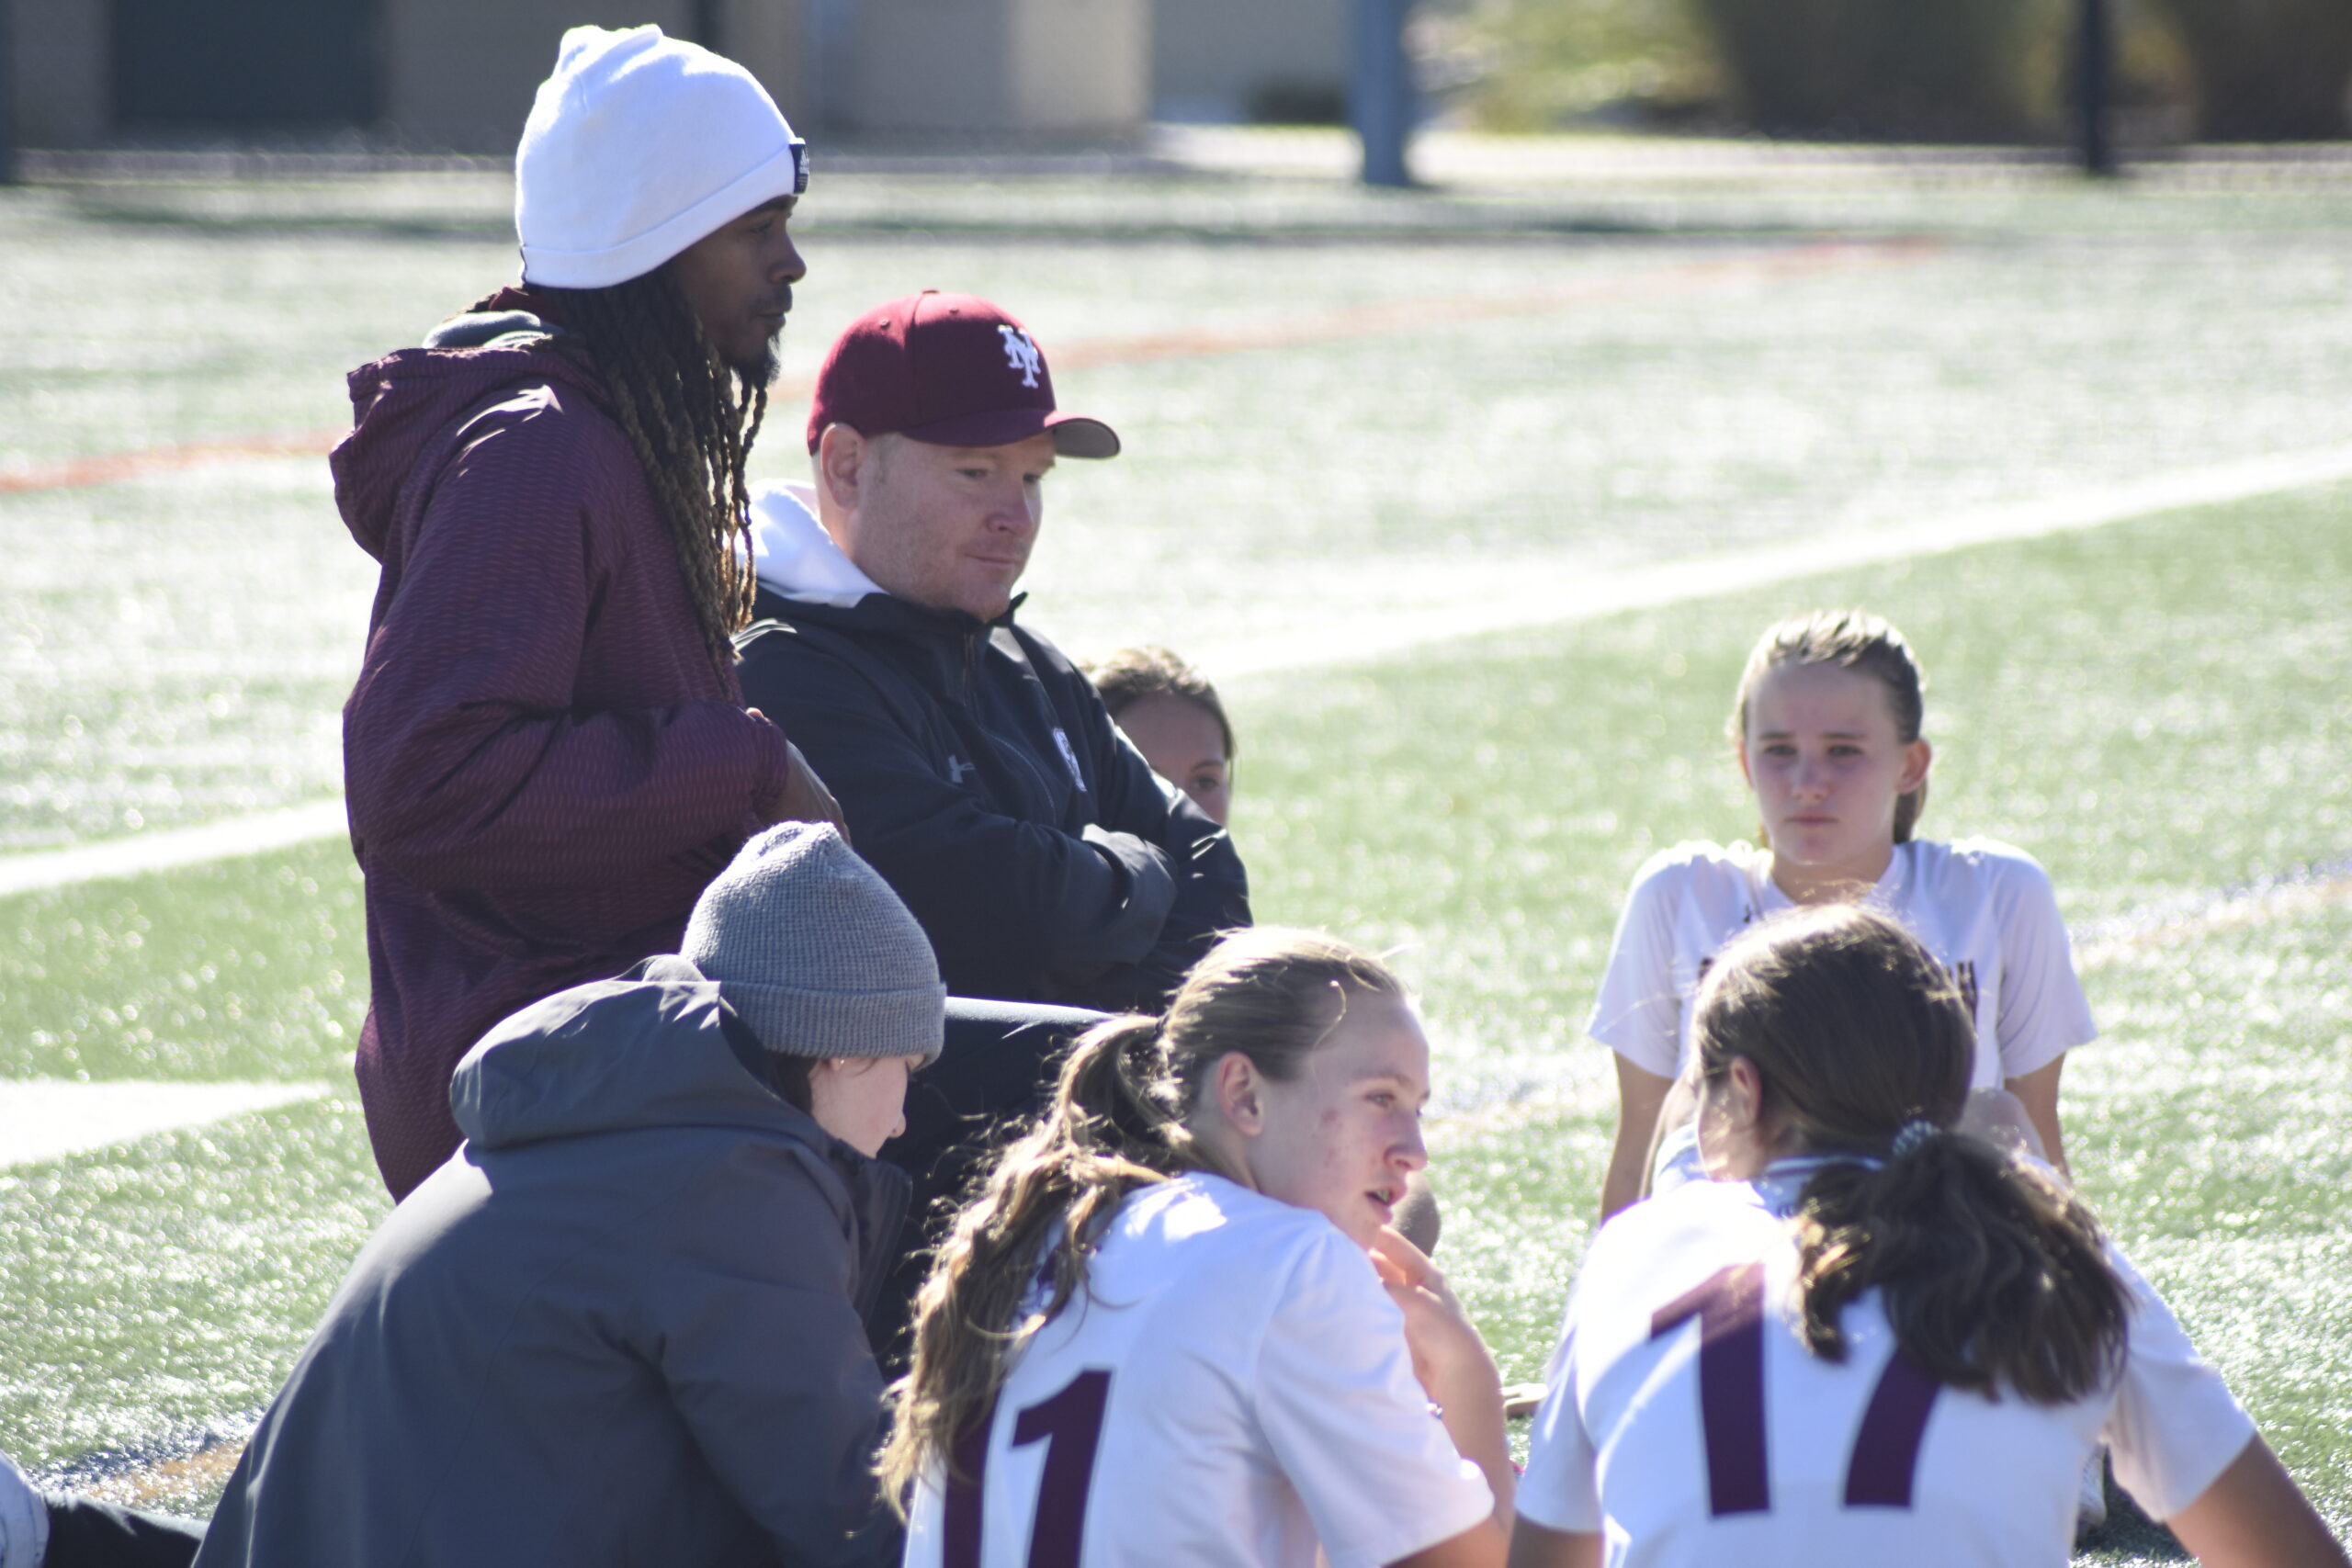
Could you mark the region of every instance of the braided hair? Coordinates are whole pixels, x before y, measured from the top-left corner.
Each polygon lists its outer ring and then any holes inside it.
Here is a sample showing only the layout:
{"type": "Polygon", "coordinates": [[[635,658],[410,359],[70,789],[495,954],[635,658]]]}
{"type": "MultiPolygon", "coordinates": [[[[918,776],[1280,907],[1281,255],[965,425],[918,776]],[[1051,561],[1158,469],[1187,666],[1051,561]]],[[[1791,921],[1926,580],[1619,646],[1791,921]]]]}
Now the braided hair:
{"type": "Polygon", "coordinates": [[[669,529],[681,572],[715,666],[725,671],[734,665],[733,635],[750,621],[756,583],[750,558],[746,458],[766,411],[767,378],[731,367],[718,353],[667,265],[616,285],[590,290],[538,287],[569,332],[553,342],[582,357],[602,377],[614,413],[634,449],[669,529]]]}

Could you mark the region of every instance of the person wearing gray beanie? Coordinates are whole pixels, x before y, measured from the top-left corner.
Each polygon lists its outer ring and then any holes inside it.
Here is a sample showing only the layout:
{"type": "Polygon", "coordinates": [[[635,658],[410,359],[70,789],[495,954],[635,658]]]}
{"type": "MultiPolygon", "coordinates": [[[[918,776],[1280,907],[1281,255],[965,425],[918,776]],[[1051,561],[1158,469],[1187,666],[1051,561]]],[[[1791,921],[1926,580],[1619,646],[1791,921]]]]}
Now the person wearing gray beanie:
{"type": "Polygon", "coordinates": [[[674,953],[539,1001],[494,1026],[458,1066],[449,1098],[467,1142],[394,1211],[359,1257],[248,1447],[206,1532],[196,1568],[537,1562],[882,1568],[899,1560],[901,1530],[879,1500],[870,1461],[884,1429],[883,1380],[862,1321],[897,1265],[912,1182],[876,1152],[900,1129],[909,1073],[941,1054],[946,1001],[929,944],[905,908],[829,824],[783,823],[757,834],[708,885],[674,953]]]}
{"type": "Polygon", "coordinates": [[[681,953],[709,979],[770,1055],[771,1082],[837,1134],[872,1153],[905,1130],[904,1108],[909,1072],[937,1059],[943,1048],[945,994],[928,940],[903,904],[831,826],[785,822],[754,839],[705,892],[690,918],[681,953]]]}
{"type": "Polygon", "coordinates": [[[788,227],[808,184],[808,151],[765,89],[739,64],[650,27],[571,28],[531,108],[515,161],[521,280],[350,378],[356,424],[332,458],[344,519],[383,571],[345,730],[345,795],[366,888],[371,997],[356,1064],[370,1140],[395,1198],[425,1178],[458,1143],[447,1098],[454,1064],[486,1028],[526,1004],[675,948],[695,897],[749,837],[781,819],[841,821],[840,807],[782,730],[743,704],[732,641],[752,605],[745,467],[775,371],[775,344],[806,268],[788,227]]]}
{"type": "Polygon", "coordinates": [[[959,1191],[991,1145],[984,1134],[1039,1081],[1043,1057],[1097,1014],[948,999],[915,919],[830,824],[782,823],[754,836],[703,892],[684,933],[683,951],[547,998],[498,1023],[459,1064],[449,1096],[467,1143],[401,1202],[360,1256],[240,1460],[209,1527],[33,1488],[0,1453],[0,1568],[256,1568],[293,1562],[501,1564],[514,1561],[741,1562],[876,1568],[899,1562],[901,1529],[877,1498],[869,1461],[883,1431],[883,1371],[873,1347],[894,1344],[927,1256],[912,1194],[959,1191]]]}

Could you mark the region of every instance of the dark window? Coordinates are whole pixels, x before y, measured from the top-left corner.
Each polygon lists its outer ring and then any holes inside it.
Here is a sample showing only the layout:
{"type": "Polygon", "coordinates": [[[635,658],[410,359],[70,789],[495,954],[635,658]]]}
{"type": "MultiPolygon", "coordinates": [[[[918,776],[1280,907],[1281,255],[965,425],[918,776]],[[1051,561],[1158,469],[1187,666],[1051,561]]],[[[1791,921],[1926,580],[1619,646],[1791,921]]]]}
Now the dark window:
{"type": "Polygon", "coordinates": [[[111,62],[117,123],[124,127],[250,130],[262,128],[338,128],[371,124],[380,116],[376,43],[378,0],[114,0],[111,62]]]}

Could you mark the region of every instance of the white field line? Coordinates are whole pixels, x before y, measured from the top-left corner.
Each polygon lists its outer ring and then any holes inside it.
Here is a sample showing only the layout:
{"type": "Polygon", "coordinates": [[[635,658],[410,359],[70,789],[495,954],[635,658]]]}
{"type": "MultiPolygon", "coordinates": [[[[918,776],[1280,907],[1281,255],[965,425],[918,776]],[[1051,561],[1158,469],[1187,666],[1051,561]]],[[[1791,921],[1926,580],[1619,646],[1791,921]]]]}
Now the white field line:
{"type": "Polygon", "coordinates": [[[235,1115],[323,1096],[327,1086],[315,1083],[185,1082],[141,1080],[85,1082],[48,1078],[0,1080],[0,1169],[56,1159],[162,1132],[198,1126],[235,1115]]]}
{"type": "Polygon", "coordinates": [[[2140,917],[2101,922],[2076,949],[2075,961],[2078,969],[2088,971],[2156,949],[2211,935],[2315,913],[2352,899],[2352,874],[2339,874],[2249,889],[2140,917]]]}
{"type": "Polygon", "coordinates": [[[1942,553],[1988,543],[2041,536],[2352,479],[2352,444],[2210,465],[1909,523],[1589,574],[1570,569],[1515,570],[1474,605],[1385,613],[1335,642],[1328,627],[1266,638],[1221,657],[1213,667],[1220,677],[1316,668],[1378,658],[1435,643],[1493,632],[1564,626],[1630,610],[1656,608],[1856,567],[1942,553]]]}
{"type": "Polygon", "coordinates": [[[285,848],[347,831],[345,804],[340,798],[183,829],[166,830],[60,850],[0,858],[0,897],[105,878],[130,876],[285,848]]]}
{"type": "MultiPolygon", "coordinates": [[[[1471,606],[1387,613],[1335,638],[1330,626],[1268,637],[1222,654],[1213,665],[1221,679],[1354,662],[1480,634],[1575,624],[1608,615],[1702,599],[1844,569],[1951,551],[1983,544],[2086,529],[2167,512],[2276,493],[2352,479],[2352,444],[2208,465],[1917,522],[1598,573],[1522,571],[1471,606]]],[[[347,821],[339,800],[57,851],[0,858],[0,897],[263,852],[344,832],[347,821]]]]}

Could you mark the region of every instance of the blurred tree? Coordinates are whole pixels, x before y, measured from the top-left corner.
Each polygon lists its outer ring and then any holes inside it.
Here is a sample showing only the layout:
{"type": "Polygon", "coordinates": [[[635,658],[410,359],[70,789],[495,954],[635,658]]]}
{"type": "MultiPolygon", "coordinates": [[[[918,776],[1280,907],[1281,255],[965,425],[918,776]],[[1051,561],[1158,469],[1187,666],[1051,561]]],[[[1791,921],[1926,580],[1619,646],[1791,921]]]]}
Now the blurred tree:
{"type": "Polygon", "coordinates": [[[2015,140],[2033,134],[2046,122],[2049,89],[2033,68],[2038,45],[2056,22],[2052,0],[1694,0],[1715,34],[1747,120],[1767,131],[1944,141],[2015,140]]]}
{"type": "Polygon", "coordinates": [[[1457,94],[1472,122],[1487,130],[1532,132],[1594,116],[1652,123],[1714,114],[1724,98],[1724,74],[1712,39],[1685,0],[1464,0],[1451,6],[1433,6],[1418,52],[1429,85],[1457,94]]]}
{"type": "Polygon", "coordinates": [[[2352,82],[2352,0],[2157,0],[2182,36],[2196,85],[2199,134],[2212,141],[2262,141],[2332,139],[2347,135],[2346,92],[2352,82]]]}
{"type": "MultiPolygon", "coordinates": [[[[2078,78],[2076,0],[1424,0],[1415,49],[1423,85],[1481,129],[1523,132],[1597,120],[1651,127],[1740,124],[1794,135],[2050,140],[2072,135],[2078,78]]],[[[2112,0],[2116,70],[2110,85],[2120,135],[2130,141],[2170,140],[2186,133],[2189,79],[2175,28],[2145,0],[2112,0]]]]}

